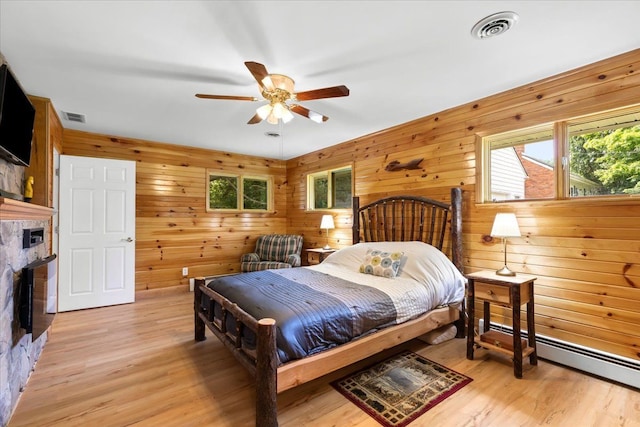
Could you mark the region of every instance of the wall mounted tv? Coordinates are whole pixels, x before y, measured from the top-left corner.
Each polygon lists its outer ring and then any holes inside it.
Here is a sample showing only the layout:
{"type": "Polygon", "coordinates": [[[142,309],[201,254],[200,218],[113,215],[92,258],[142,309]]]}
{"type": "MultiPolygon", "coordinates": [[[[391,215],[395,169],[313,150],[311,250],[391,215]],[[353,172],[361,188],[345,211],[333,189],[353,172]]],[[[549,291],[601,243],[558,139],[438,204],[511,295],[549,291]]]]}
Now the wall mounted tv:
{"type": "Polygon", "coordinates": [[[35,116],[35,109],[6,64],[0,66],[0,156],[9,162],[24,166],[30,166],[31,149],[35,116]]]}

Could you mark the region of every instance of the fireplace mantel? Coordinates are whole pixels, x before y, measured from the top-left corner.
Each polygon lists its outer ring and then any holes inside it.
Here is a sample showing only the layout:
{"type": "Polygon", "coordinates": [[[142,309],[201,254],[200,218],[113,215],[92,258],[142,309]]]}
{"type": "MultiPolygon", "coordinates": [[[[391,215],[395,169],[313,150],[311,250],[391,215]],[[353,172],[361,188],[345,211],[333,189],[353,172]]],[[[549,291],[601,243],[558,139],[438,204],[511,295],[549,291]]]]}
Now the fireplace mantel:
{"type": "Polygon", "coordinates": [[[49,220],[53,214],[53,208],[46,207],[16,200],[13,199],[0,197],[0,221],[32,220],[49,220]]]}

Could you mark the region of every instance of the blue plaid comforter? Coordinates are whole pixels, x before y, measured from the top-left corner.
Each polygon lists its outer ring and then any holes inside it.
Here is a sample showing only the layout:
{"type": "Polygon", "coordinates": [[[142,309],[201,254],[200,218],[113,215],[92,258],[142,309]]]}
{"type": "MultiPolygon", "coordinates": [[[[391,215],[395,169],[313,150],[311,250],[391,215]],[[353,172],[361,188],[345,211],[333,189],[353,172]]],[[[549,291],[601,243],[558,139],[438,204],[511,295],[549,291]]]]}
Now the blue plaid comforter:
{"type": "Polygon", "coordinates": [[[208,287],[235,303],[256,319],[271,318],[276,319],[278,351],[281,363],[311,355],[347,342],[355,338],[396,323],[396,310],[392,300],[386,293],[372,287],[355,283],[320,272],[304,268],[258,271],[216,278],[208,283],[208,287]]]}

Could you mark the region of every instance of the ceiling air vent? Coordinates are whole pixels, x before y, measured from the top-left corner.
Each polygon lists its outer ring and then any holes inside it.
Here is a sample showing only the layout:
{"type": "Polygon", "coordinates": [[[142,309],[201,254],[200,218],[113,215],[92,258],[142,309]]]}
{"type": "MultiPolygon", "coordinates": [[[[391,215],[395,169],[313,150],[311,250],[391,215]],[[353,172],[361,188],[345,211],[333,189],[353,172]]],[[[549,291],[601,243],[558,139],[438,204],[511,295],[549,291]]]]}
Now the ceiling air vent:
{"type": "Polygon", "coordinates": [[[479,39],[483,39],[496,36],[504,33],[517,23],[519,16],[514,12],[506,11],[493,14],[484,18],[474,25],[471,31],[472,36],[479,39]]]}
{"type": "Polygon", "coordinates": [[[63,111],[62,112],[63,118],[68,121],[83,123],[85,123],[86,122],[86,118],[84,114],[67,112],[63,111]]]}

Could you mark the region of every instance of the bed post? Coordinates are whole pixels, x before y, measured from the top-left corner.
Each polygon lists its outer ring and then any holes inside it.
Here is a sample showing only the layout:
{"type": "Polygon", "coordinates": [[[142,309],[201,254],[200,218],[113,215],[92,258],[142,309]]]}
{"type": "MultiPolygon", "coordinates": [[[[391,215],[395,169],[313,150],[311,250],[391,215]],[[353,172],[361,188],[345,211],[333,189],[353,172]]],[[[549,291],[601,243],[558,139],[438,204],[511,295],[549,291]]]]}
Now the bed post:
{"type": "Polygon", "coordinates": [[[275,320],[270,318],[263,318],[258,321],[256,371],[256,427],[278,427],[277,414],[277,362],[276,331],[275,320]]]}
{"type": "Polygon", "coordinates": [[[205,284],[204,277],[196,277],[194,285],[194,337],[195,341],[203,341],[206,339],[205,334],[205,324],[203,320],[199,317],[200,306],[202,297],[201,298],[202,293],[200,290],[200,286],[205,284]]]}
{"type": "MultiPolygon", "coordinates": [[[[459,271],[464,274],[462,239],[462,190],[458,187],[451,188],[451,210],[452,214],[451,219],[452,258],[452,261],[459,271]]],[[[462,302],[460,317],[455,323],[457,329],[456,338],[464,338],[466,335],[466,324],[465,320],[466,310],[464,299],[462,302]]]]}
{"type": "Polygon", "coordinates": [[[452,261],[457,268],[463,273],[462,232],[462,190],[458,187],[451,188],[451,204],[452,208],[451,227],[452,249],[452,261]]]}
{"type": "Polygon", "coordinates": [[[359,243],[359,231],[360,233],[359,226],[359,197],[355,195],[352,199],[352,244],[359,243]]]}

